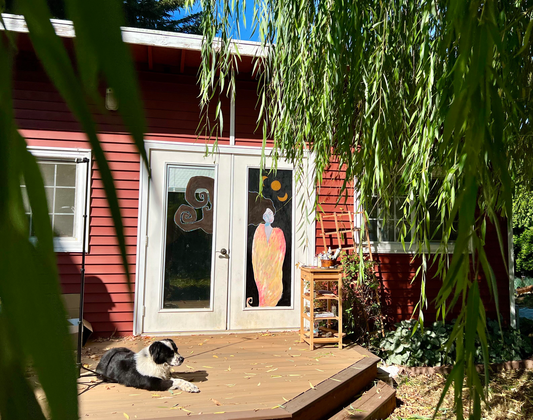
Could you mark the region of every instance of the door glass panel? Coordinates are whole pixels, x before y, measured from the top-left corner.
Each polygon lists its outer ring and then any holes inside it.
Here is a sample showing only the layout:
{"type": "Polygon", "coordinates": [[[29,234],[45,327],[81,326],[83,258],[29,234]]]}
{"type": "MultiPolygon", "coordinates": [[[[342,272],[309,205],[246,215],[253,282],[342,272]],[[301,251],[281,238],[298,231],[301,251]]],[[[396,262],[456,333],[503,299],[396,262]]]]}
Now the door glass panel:
{"type": "Polygon", "coordinates": [[[287,307],[292,305],[292,278],[291,274],[292,252],[292,220],[293,210],[292,183],[293,175],[291,170],[264,171],[254,168],[248,168],[248,210],[246,292],[245,300],[246,307],[287,307]],[[261,194],[259,194],[260,181],[263,185],[261,194]]]}
{"type": "Polygon", "coordinates": [[[212,291],[211,282],[213,239],[214,187],[215,171],[213,167],[198,167],[174,165],[168,165],[167,170],[167,197],[165,259],[163,302],[163,309],[170,309],[210,308],[212,291]]]}

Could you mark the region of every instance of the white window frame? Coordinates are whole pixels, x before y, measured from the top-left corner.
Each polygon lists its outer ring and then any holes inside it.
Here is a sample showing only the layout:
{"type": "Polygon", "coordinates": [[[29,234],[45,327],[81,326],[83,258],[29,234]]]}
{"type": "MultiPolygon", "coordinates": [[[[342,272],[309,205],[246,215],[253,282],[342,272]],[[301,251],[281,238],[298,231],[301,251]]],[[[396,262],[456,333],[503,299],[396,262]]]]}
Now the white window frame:
{"type": "MultiPolygon", "coordinates": [[[[400,241],[369,241],[373,252],[386,254],[387,253],[410,254],[415,254],[417,251],[417,246],[416,242],[411,245],[410,241],[405,243],[405,249],[400,241]]],[[[440,240],[434,242],[430,242],[430,247],[429,252],[434,253],[438,251],[441,246],[440,240]]],[[[354,191],[354,209],[360,209],[359,191],[354,191]]],[[[357,228],[361,228],[363,224],[363,220],[362,215],[358,215],[354,222],[357,228]]],[[[454,249],[454,241],[448,241],[448,253],[453,253],[454,249]]],[[[363,238],[363,245],[366,245],[366,240],[364,235],[363,238]]],[[[384,220],[379,218],[376,220],[384,220]]]]}
{"type": "Polygon", "coordinates": [[[28,149],[37,160],[40,158],[52,161],[54,160],[70,162],[74,162],[78,159],[88,158],[90,163],[76,163],[75,203],[74,224],[74,237],[54,237],[54,252],[82,252],[84,248],[83,245],[83,230],[84,222],[83,217],[84,213],[85,199],[87,198],[87,212],[86,235],[85,250],[88,251],[89,235],[89,228],[90,198],[91,194],[90,190],[92,173],[91,168],[91,149],[85,149],[59,148],[49,147],[28,147],[28,149]],[[84,165],[89,165],[89,175],[87,180],[87,167],[84,165]],[[87,196],[85,198],[86,186],[88,181],[87,196]]]}

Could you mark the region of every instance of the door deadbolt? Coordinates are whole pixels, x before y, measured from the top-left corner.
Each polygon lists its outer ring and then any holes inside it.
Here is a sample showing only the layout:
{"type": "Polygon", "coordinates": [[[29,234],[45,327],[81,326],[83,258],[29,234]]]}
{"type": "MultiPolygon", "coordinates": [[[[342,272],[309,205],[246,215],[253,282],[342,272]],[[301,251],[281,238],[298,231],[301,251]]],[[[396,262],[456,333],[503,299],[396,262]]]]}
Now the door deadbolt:
{"type": "Polygon", "coordinates": [[[220,250],[221,255],[225,256],[229,254],[228,253],[227,249],[223,248],[220,250]]]}

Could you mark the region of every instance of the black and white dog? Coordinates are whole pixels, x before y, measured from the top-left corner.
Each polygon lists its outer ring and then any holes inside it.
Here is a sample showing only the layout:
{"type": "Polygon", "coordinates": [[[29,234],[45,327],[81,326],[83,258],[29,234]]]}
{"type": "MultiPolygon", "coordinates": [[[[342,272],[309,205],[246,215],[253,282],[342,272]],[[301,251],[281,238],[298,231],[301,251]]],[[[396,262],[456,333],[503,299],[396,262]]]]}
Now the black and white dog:
{"type": "Polygon", "coordinates": [[[104,354],[95,371],[100,374],[99,378],[107,382],[116,382],[123,385],[153,391],[161,391],[177,389],[195,393],[200,392],[197,386],[187,381],[180,379],[171,378],[170,370],[171,366],[180,366],[185,359],[178,353],[177,345],[170,339],[163,340],[154,342],[137,353],[123,347],[111,349],[104,354]]]}

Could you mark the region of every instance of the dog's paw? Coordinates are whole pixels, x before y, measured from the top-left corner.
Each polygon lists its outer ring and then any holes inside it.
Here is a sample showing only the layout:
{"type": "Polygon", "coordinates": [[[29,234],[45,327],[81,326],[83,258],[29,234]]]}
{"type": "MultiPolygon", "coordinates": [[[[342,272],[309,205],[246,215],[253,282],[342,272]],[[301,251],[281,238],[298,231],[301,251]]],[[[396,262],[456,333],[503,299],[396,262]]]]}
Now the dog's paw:
{"type": "Polygon", "coordinates": [[[180,379],[172,379],[173,384],[170,389],[171,390],[177,389],[188,392],[192,393],[196,393],[200,392],[199,388],[195,385],[187,381],[180,379]]]}
{"type": "Polygon", "coordinates": [[[184,385],[183,390],[187,392],[194,393],[198,393],[200,392],[199,388],[195,385],[189,382],[186,382],[186,385],[184,385]]]}

